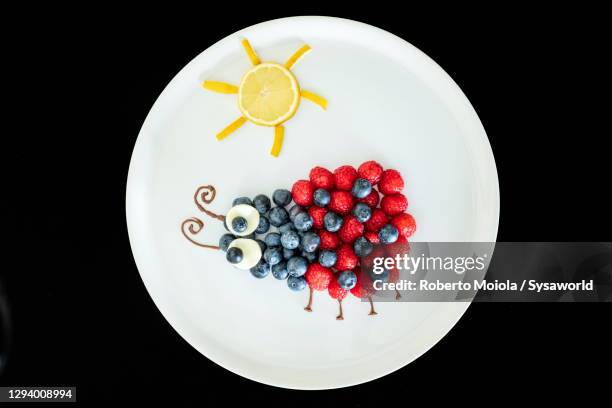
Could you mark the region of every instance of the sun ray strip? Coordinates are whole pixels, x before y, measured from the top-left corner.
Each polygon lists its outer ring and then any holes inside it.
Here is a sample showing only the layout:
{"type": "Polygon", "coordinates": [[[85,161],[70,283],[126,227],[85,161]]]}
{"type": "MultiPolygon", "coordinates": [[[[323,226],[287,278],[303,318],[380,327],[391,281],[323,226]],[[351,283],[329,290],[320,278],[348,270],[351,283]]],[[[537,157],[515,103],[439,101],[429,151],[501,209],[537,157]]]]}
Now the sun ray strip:
{"type": "Polygon", "coordinates": [[[234,94],[238,93],[238,87],[234,85],[225,82],[211,81],[207,80],[203,82],[202,86],[206,89],[214,92],[228,94],[234,94]]]}
{"type": "Polygon", "coordinates": [[[251,61],[253,65],[259,65],[261,62],[251,45],[247,39],[243,39],[242,41],[242,45],[247,55],[251,61]]]}
{"type": "Polygon", "coordinates": [[[284,127],[282,126],[276,126],[275,129],[275,133],[273,145],[271,149],[270,154],[276,157],[278,157],[280,153],[282,147],[284,136],[284,127]]]}
{"type": "Polygon", "coordinates": [[[229,125],[216,135],[217,140],[222,140],[228,136],[239,128],[246,122],[246,118],[242,117],[240,117],[229,125]]]}
{"type": "Polygon", "coordinates": [[[285,64],[286,69],[291,69],[295,63],[307,53],[311,51],[311,47],[306,44],[299,49],[289,58],[285,64]]]}
{"type": "Polygon", "coordinates": [[[325,110],[327,109],[327,100],[323,97],[312,92],[305,90],[301,89],[301,96],[306,99],[318,105],[325,110]]]}

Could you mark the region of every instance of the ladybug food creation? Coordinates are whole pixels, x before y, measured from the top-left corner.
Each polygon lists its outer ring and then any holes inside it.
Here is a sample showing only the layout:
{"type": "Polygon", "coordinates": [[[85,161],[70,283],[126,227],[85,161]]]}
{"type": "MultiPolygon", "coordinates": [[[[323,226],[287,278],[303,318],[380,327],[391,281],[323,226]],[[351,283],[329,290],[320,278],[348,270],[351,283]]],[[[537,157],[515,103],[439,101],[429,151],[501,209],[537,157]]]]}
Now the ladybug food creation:
{"type": "Polygon", "coordinates": [[[276,189],[271,198],[263,194],[253,197],[239,197],[233,200],[232,208],[224,216],[213,213],[204,206],[214,201],[216,192],[213,186],[201,186],[193,197],[198,208],[207,215],[223,222],[228,232],[221,237],[218,245],[205,245],[193,239],[204,227],[204,222],[197,218],[186,219],[181,225],[181,231],[188,240],[198,246],[223,251],[228,262],[239,269],[248,270],[254,278],[262,279],[271,274],[275,279],[285,281],[289,289],[297,292],[309,288],[309,299],[305,310],[312,311],[313,291],[325,291],[339,303],[338,321],[343,319],[342,300],[350,293],[357,298],[370,300],[370,315],[376,314],[371,296],[374,292],[373,280],[394,281],[398,279],[396,269],[380,275],[373,275],[369,264],[372,256],[386,256],[400,248],[405,251],[408,247],[408,240],[416,230],[415,218],[407,212],[408,201],[404,193],[404,181],[398,170],[385,169],[376,161],[367,161],[357,168],[347,165],[339,167],[333,172],[321,167],[314,167],[309,174],[309,179],[295,181],[291,189],[276,189]]]}

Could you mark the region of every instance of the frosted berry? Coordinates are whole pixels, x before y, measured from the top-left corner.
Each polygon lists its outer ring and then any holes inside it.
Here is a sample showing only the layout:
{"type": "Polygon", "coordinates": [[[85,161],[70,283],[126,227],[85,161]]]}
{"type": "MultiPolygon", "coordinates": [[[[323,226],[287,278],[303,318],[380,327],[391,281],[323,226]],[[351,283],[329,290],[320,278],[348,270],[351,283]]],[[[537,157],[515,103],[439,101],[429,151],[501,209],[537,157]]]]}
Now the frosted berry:
{"type": "Polygon", "coordinates": [[[346,165],[338,168],[334,171],[334,177],[335,185],[336,189],[340,190],[349,191],[352,189],[354,182],[357,177],[357,172],[354,167],[346,165]]]}
{"type": "Polygon", "coordinates": [[[312,184],[307,180],[300,180],[293,184],[292,191],[292,197],[296,204],[306,207],[310,206],[313,202],[313,198],[314,188],[312,184]]]}
{"type": "Polygon", "coordinates": [[[313,263],[309,266],[305,276],[306,280],[309,286],[314,290],[323,290],[327,289],[330,283],[333,278],[332,270],[323,266],[318,263],[313,263]]]}
{"type": "Polygon", "coordinates": [[[380,192],[386,195],[399,193],[403,190],[404,186],[404,181],[401,175],[397,170],[390,169],[384,171],[382,175],[381,179],[379,183],[379,188],[380,192]]]}
{"type": "Polygon", "coordinates": [[[381,208],[387,215],[391,216],[403,213],[408,208],[408,202],[406,198],[403,194],[393,194],[384,196],[381,202],[381,208]]]}
{"type": "Polygon", "coordinates": [[[333,173],[326,169],[321,167],[315,167],[310,171],[309,178],[311,183],[315,188],[319,188],[324,189],[329,191],[334,188],[334,177],[333,173]]]}
{"type": "Polygon", "coordinates": [[[358,169],[358,173],[359,177],[363,178],[369,181],[372,185],[376,185],[380,181],[383,171],[383,169],[381,165],[375,161],[368,161],[360,165],[358,169]]]}

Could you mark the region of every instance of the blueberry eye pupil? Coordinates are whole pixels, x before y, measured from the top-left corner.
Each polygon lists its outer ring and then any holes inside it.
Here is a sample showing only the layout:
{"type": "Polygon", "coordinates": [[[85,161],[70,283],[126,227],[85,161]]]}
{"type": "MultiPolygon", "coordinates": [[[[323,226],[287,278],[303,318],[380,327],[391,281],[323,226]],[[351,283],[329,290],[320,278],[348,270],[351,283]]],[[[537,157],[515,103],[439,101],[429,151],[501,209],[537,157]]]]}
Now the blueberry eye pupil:
{"type": "Polygon", "coordinates": [[[229,262],[233,264],[235,264],[240,263],[243,259],[243,251],[239,248],[237,247],[233,247],[228,249],[226,257],[229,262]]]}
{"type": "Polygon", "coordinates": [[[244,232],[247,228],[248,225],[246,220],[244,217],[238,216],[232,220],[232,229],[237,232],[239,233],[244,232]]]}

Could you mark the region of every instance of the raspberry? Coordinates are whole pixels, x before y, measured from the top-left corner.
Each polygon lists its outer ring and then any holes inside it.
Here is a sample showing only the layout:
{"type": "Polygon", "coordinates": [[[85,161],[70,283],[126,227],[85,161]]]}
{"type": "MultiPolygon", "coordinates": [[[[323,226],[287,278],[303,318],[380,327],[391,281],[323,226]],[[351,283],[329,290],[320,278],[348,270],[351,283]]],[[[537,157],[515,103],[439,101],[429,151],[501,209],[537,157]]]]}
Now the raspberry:
{"type": "Polygon", "coordinates": [[[372,189],[371,193],[367,196],[361,199],[358,199],[357,201],[365,204],[372,208],[376,208],[378,204],[379,200],[379,193],[374,189],[372,189]]]}
{"type": "Polygon", "coordinates": [[[305,278],[309,285],[313,290],[323,290],[327,289],[330,283],[333,278],[333,272],[328,268],[324,267],[318,263],[310,264],[306,273],[305,274],[305,278]]]}
{"type": "Polygon", "coordinates": [[[365,223],[365,228],[367,231],[378,232],[382,227],[388,223],[388,218],[386,214],[380,209],[373,209],[371,218],[365,223]]]}
{"type": "Polygon", "coordinates": [[[368,161],[361,165],[358,169],[358,173],[359,177],[363,178],[369,181],[373,186],[377,184],[380,180],[383,172],[383,169],[381,165],[375,161],[368,161]]]}
{"type": "Polygon", "coordinates": [[[356,286],[349,291],[358,298],[362,299],[368,296],[374,292],[371,279],[364,272],[356,270],[357,282],[356,286]]]}
{"type": "Polygon", "coordinates": [[[391,223],[399,230],[400,236],[406,239],[413,235],[416,230],[416,224],[415,220],[413,216],[407,213],[402,213],[392,218],[391,223]]]}
{"type": "Polygon", "coordinates": [[[354,253],[352,248],[350,244],[345,243],[338,248],[336,252],[337,256],[337,260],[335,266],[337,270],[341,271],[354,269],[357,265],[358,261],[358,257],[354,253]]]}
{"type": "Polygon", "coordinates": [[[348,215],[344,217],[343,224],[338,233],[341,240],[346,243],[352,243],[363,234],[364,230],[364,225],[359,222],[353,215],[348,215]]]}
{"type": "Polygon", "coordinates": [[[340,300],[344,299],[348,293],[348,291],[340,287],[337,281],[337,279],[333,278],[329,284],[328,288],[328,292],[331,297],[335,299],[340,300]]]}
{"type": "Polygon", "coordinates": [[[346,214],[350,212],[353,206],[354,201],[352,196],[350,192],[346,191],[332,191],[331,194],[331,199],[328,208],[333,211],[340,214],[346,214]]]}
{"type": "Polygon", "coordinates": [[[381,245],[377,245],[369,255],[361,259],[361,264],[365,271],[371,271],[373,267],[375,258],[384,258],[386,255],[385,247],[381,245]]]}
{"type": "Polygon", "coordinates": [[[403,190],[404,186],[404,181],[400,173],[395,170],[390,169],[383,171],[381,179],[379,183],[379,189],[384,195],[399,193],[403,190]]]}
{"type": "Polygon", "coordinates": [[[324,168],[320,167],[314,167],[310,172],[309,177],[310,181],[315,189],[320,188],[330,191],[334,188],[334,176],[332,172],[324,168]]]}
{"type": "Polygon", "coordinates": [[[318,232],[320,239],[320,244],[319,248],[322,250],[333,250],[339,246],[340,242],[340,238],[334,233],[323,229],[318,232]]]}
{"type": "Polygon", "coordinates": [[[311,217],[313,220],[313,227],[316,229],[322,229],[324,226],[324,217],[327,212],[328,211],[324,208],[316,206],[313,206],[309,208],[308,213],[311,217]]]}
{"type": "Polygon", "coordinates": [[[364,237],[369,240],[372,244],[379,244],[380,242],[380,240],[377,233],[376,232],[368,231],[364,233],[364,237]]]}
{"type": "Polygon", "coordinates": [[[381,201],[381,208],[386,214],[391,216],[403,213],[408,207],[408,202],[406,197],[402,194],[392,194],[390,195],[386,195],[381,201]]]}
{"type": "Polygon", "coordinates": [[[403,256],[404,254],[408,254],[410,251],[410,245],[408,241],[405,237],[401,236],[393,243],[385,246],[386,254],[389,257],[394,257],[397,255],[403,256]]]}
{"type": "Polygon", "coordinates": [[[295,182],[292,188],[292,195],[293,201],[299,205],[305,207],[312,205],[313,201],[313,195],[314,189],[312,184],[307,180],[299,180],[295,182]]]}
{"type": "Polygon", "coordinates": [[[393,267],[389,269],[388,282],[393,283],[398,281],[399,279],[399,274],[400,270],[395,267],[393,267]]]}
{"type": "Polygon", "coordinates": [[[334,175],[335,185],[338,190],[342,190],[349,191],[352,189],[354,182],[357,177],[357,171],[351,166],[346,165],[338,168],[334,171],[334,175]]]}

